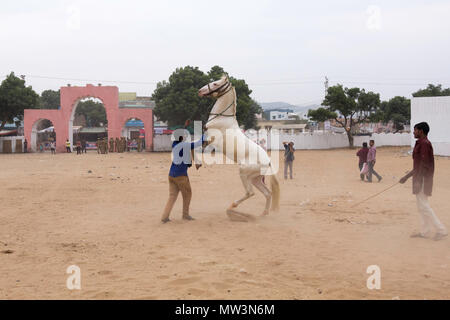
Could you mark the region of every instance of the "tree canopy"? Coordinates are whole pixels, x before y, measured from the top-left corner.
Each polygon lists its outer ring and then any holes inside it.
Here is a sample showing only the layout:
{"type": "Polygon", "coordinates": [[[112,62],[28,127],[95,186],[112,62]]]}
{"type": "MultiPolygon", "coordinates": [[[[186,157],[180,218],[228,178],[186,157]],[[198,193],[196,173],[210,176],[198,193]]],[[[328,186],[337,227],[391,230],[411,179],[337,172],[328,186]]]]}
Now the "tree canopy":
{"type": "Polygon", "coordinates": [[[413,93],[413,97],[423,97],[442,96],[450,96],[450,88],[443,89],[441,84],[438,85],[428,84],[427,88],[418,90],[417,92],[413,93]]]}
{"type": "Polygon", "coordinates": [[[345,129],[349,142],[349,146],[353,148],[353,132],[356,125],[366,122],[370,119],[380,106],[380,95],[370,91],[366,93],[365,89],[355,88],[345,88],[340,84],[328,88],[327,94],[322,104],[325,108],[320,108],[316,110],[309,110],[308,115],[312,120],[320,122],[331,119],[335,120],[337,124],[345,129]]]}
{"type": "Polygon", "coordinates": [[[58,109],[60,106],[60,90],[57,91],[53,90],[46,90],[41,93],[40,100],[40,106],[38,106],[42,109],[58,109]]]}
{"type": "MultiPolygon", "coordinates": [[[[207,121],[210,111],[215,101],[212,97],[198,97],[198,89],[202,87],[209,82],[217,80],[226,72],[219,66],[215,66],[207,73],[202,72],[198,67],[187,66],[182,68],[178,68],[173,72],[168,81],[159,82],[151,98],[156,102],[155,114],[160,120],[168,122],[169,126],[176,126],[184,124],[187,119],[194,120],[200,120],[204,123],[207,121]]],[[[257,123],[256,114],[262,112],[260,106],[250,96],[252,92],[244,80],[235,78],[230,76],[229,79],[235,88],[237,96],[237,120],[239,124],[244,126],[245,129],[256,128],[257,123]]]]}
{"type": "Polygon", "coordinates": [[[107,118],[106,111],[102,103],[91,100],[87,100],[85,101],[80,101],[76,109],[76,115],[84,115],[86,120],[87,127],[99,127],[102,123],[105,127],[107,124],[107,118]]]}
{"type": "Polygon", "coordinates": [[[24,109],[34,109],[38,104],[39,95],[33,90],[31,86],[25,86],[25,80],[22,79],[15,76],[14,71],[6,77],[6,79],[0,84],[0,129],[1,131],[8,122],[13,122],[15,118],[23,119],[24,109]]]}
{"type": "Polygon", "coordinates": [[[411,113],[411,100],[401,96],[397,96],[387,101],[383,101],[377,113],[374,115],[373,120],[377,121],[381,121],[385,123],[392,121],[396,130],[403,130],[405,125],[410,123],[411,113]]]}

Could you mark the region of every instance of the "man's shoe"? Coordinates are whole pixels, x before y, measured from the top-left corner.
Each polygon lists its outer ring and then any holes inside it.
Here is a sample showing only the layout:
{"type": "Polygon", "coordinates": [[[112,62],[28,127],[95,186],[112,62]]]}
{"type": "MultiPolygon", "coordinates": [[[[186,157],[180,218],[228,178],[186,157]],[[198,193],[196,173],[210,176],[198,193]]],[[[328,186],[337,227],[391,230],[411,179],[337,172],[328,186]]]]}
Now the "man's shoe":
{"type": "Polygon", "coordinates": [[[190,221],[195,220],[192,216],[188,215],[187,216],[183,216],[183,219],[186,220],[190,221]]]}
{"type": "Polygon", "coordinates": [[[378,180],[379,183],[382,179],[382,178],[381,176],[378,180]]]}
{"type": "Polygon", "coordinates": [[[161,220],[163,224],[164,224],[171,221],[169,218],[165,218],[167,219],[163,219],[161,220]]]}
{"type": "Polygon", "coordinates": [[[447,236],[448,236],[448,233],[436,233],[436,234],[433,238],[433,240],[437,241],[441,240],[447,236]]]}

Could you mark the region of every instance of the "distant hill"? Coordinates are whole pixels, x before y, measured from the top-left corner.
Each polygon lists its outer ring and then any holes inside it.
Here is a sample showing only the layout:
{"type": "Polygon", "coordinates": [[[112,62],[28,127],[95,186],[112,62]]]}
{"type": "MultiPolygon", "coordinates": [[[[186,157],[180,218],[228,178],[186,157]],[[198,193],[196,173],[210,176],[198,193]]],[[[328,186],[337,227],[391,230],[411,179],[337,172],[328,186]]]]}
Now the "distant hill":
{"type": "Polygon", "coordinates": [[[259,103],[259,104],[264,110],[275,109],[294,109],[299,106],[294,105],[284,102],[269,102],[267,103],[259,103]]]}
{"type": "Polygon", "coordinates": [[[270,102],[266,103],[259,103],[259,105],[264,109],[262,110],[279,109],[289,109],[294,110],[295,113],[307,113],[308,110],[312,109],[316,109],[320,107],[320,105],[319,104],[315,104],[303,106],[294,105],[284,102],[270,102]]]}

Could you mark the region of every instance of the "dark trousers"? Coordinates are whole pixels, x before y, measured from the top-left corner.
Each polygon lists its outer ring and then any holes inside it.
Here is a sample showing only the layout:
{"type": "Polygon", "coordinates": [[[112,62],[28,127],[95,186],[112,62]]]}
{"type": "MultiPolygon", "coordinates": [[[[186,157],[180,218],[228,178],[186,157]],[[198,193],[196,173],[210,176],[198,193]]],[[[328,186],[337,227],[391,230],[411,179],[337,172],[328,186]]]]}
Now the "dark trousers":
{"type": "Polygon", "coordinates": [[[67,153],[71,153],[71,148],[70,147],[66,147],[66,149],[67,153]]]}
{"type": "Polygon", "coordinates": [[[375,162],[368,162],[369,168],[368,177],[368,181],[371,182],[372,182],[372,174],[376,176],[379,179],[377,180],[381,180],[381,177],[374,169],[375,162]]]}

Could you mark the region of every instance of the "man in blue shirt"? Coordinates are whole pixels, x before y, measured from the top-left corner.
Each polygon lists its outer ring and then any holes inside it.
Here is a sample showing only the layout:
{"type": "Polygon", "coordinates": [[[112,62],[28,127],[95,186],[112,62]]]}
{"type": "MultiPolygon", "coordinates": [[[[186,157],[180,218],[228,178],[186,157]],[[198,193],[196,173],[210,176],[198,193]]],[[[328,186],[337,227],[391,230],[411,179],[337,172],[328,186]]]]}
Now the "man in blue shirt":
{"type": "Polygon", "coordinates": [[[183,199],[183,219],[188,220],[194,220],[189,214],[189,207],[192,195],[190,183],[187,172],[188,168],[192,166],[191,150],[196,148],[202,145],[204,139],[203,135],[200,140],[191,143],[187,142],[183,142],[184,138],[181,134],[178,141],[174,141],[172,145],[172,154],[173,158],[171,167],[169,173],[169,197],[161,220],[164,224],[170,221],[169,216],[178,196],[179,192],[181,192],[183,199]]]}

